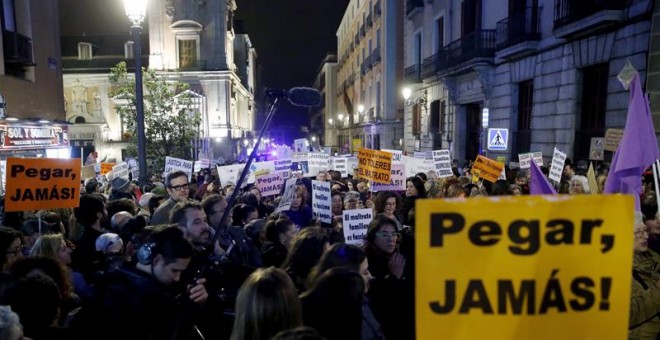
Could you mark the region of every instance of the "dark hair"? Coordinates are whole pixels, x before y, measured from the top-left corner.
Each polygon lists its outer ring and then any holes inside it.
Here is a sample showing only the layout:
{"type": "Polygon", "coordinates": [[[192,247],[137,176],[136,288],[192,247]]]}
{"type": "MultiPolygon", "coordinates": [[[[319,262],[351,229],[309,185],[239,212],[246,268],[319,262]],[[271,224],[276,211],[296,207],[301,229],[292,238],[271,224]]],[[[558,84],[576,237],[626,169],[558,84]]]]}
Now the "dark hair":
{"type": "Polygon", "coordinates": [[[0,227],[0,270],[2,270],[2,267],[6,264],[7,260],[7,251],[12,243],[17,239],[21,240],[21,244],[23,244],[22,234],[18,231],[11,228],[5,227],[0,227]]]}
{"type": "Polygon", "coordinates": [[[249,276],[240,287],[236,301],[236,313],[231,338],[233,340],[244,340],[269,339],[280,331],[302,326],[301,305],[291,278],[281,269],[271,267],[258,269],[249,276]]]}
{"type": "Polygon", "coordinates": [[[175,224],[182,226],[186,226],[186,213],[188,209],[203,210],[201,204],[197,201],[186,200],[182,202],[177,203],[171,210],[170,215],[169,222],[175,224]]]}
{"type": "Polygon", "coordinates": [[[54,258],[43,256],[27,256],[19,258],[12,262],[9,268],[10,277],[15,281],[28,276],[33,275],[33,271],[37,270],[49,277],[56,283],[62,300],[68,300],[74,298],[74,290],[71,277],[69,275],[67,267],[65,265],[54,258]]]}
{"type": "Polygon", "coordinates": [[[259,200],[255,194],[249,191],[246,192],[241,195],[242,203],[256,207],[258,207],[259,204],[259,200]]]}
{"type": "Polygon", "coordinates": [[[419,173],[416,173],[414,177],[417,177],[424,181],[428,180],[428,178],[426,174],[427,173],[421,172],[417,172],[419,173]]]}
{"type": "Polygon", "coordinates": [[[426,192],[424,184],[424,181],[420,178],[416,176],[412,177],[408,177],[406,181],[407,182],[412,182],[418,193],[418,198],[426,198],[426,192]]]}
{"type": "Polygon", "coordinates": [[[382,191],[377,193],[374,199],[374,206],[376,214],[383,213],[387,199],[394,197],[396,200],[397,207],[401,207],[401,199],[399,195],[395,192],[393,191],[382,191]]]}
{"type": "Polygon", "coordinates": [[[79,207],[74,208],[74,214],[77,222],[84,226],[90,226],[96,222],[98,218],[96,213],[103,213],[105,208],[104,201],[95,194],[88,194],[80,197],[79,207]]]}
{"type": "Polygon", "coordinates": [[[272,220],[267,221],[265,228],[266,232],[266,240],[276,243],[280,243],[280,238],[279,240],[280,235],[288,231],[290,226],[296,224],[288,218],[280,218],[274,221],[272,220]]]}
{"type": "MultiPolygon", "coordinates": [[[[237,226],[243,227],[245,224],[245,220],[250,213],[257,211],[257,207],[247,204],[240,204],[235,206],[232,210],[232,225],[237,226]]],[[[250,195],[254,196],[253,194],[250,195]]]]}
{"type": "Polygon", "coordinates": [[[227,200],[226,199],[225,197],[219,194],[213,194],[204,198],[201,202],[201,204],[208,218],[208,216],[210,216],[213,211],[214,206],[219,203],[227,200]]]}
{"type": "Polygon", "coordinates": [[[374,243],[373,242],[378,231],[385,226],[389,225],[393,226],[395,230],[397,230],[397,226],[396,222],[389,218],[382,215],[377,215],[369,224],[369,225],[366,237],[366,244],[374,243]]]}
{"type": "Polygon", "coordinates": [[[329,237],[320,227],[308,227],[299,232],[294,240],[290,251],[282,266],[287,272],[293,272],[299,276],[303,281],[307,278],[313,266],[317,264],[324,252],[324,245],[329,242],[329,237]]]}
{"type": "Polygon", "coordinates": [[[156,194],[149,199],[148,206],[149,211],[150,215],[152,215],[161,203],[160,201],[165,200],[167,196],[156,194]]]}
{"type": "Polygon", "coordinates": [[[106,209],[108,214],[108,218],[110,218],[118,212],[124,211],[128,212],[132,215],[135,215],[138,210],[137,206],[133,200],[126,198],[121,198],[108,201],[106,205],[106,209]]]}
{"type": "Polygon", "coordinates": [[[511,189],[506,180],[497,180],[494,184],[490,192],[491,197],[492,196],[498,196],[511,195],[512,193],[511,189]]]}
{"type": "Polygon", "coordinates": [[[358,246],[342,243],[335,243],[323,254],[316,265],[312,269],[309,274],[307,282],[310,284],[320,275],[329,269],[336,267],[348,267],[357,271],[359,271],[359,266],[363,263],[367,256],[364,250],[358,246]]]}
{"type": "Polygon", "coordinates": [[[188,259],[192,257],[193,253],[193,246],[191,242],[186,239],[182,231],[174,225],[168,225],[160,228],[156,228],[146,239],[146,243],[154,243],[153,252],[152,256],[161,255],[163,258],[166,265],[174,262],[180,259],[188,259]]]}
{"type": "Polygon", "coordinates": [[[14,312],[19,315],[20,321],[25,330],[26,335],[31,335],[52,325],[57,318],[61,302],[60,294],[57,285],[52,278],[41,274],[36,274],[20,278],[8,286],[3,304],[9,304],[14,312]]]}
{"type": "Polygon", "coordinates": [[[183,177],[185,177],[187,181],[188,179],[188,174],[182,171],[174,171],[176,172],[172,172],[167,175],[165,183],[166,187],[171,188],[171,181],[176,178],[183,177]]]}
{"type": "Polygon", "coordinates": [[[356,271],[347,267],[336,267],[325,271],[315,279],[309,289],[300,296],[303,308],[303,319],[305,324],[314,328],[329,340],[341,339],[356,340],[361,339],[362,321],[363,317],[362,308],[365,291],[365,285],[364,278],[356,271]]]}

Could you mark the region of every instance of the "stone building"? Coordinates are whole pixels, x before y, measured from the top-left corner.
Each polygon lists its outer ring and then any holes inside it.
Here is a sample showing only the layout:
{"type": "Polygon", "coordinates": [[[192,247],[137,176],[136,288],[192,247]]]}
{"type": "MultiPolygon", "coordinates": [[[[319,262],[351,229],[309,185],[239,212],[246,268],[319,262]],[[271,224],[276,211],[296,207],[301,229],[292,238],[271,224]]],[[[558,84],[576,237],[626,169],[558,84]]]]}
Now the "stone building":
{"type": "Polygon", "coordinates": [[[351,0],[337,31],[338,46],[337,81],[337,112],[325,112],[329,115],[324,118],[326,130],[337,130],[339,152],[356,151],[356,147],[381,148],[400,148],[403,136],[402,123],[402,102],[399,87],[402,80],[403,2],[395,0],[351,0]]]}
{"type": "Polygon", "coordinates": [[[573,159],[588,159],[591,137],[603,137],[608,128],[622,128],[625,124],[629,95],[616,78],[627,60],[637,69],[645,83],[650,36],[652,0],[617,1],[613,0],[517,0],[503,1],[469,0],[430,1],[426,0],[407,0],[405,31],[405,79],[412,92],[406,111],[406,150],[411,151],[416,145],[422,150],[451,148],[452,156],[458,159],[473,159],[480,151],[492,158],[504,156],[509,161],[517,162],[517,154],[530,151],[542,151],[546,162],[551,158],[554,147],[564,151],[573,159]],[[487,151],[487,128],[506,128],[509,132],[508,148],[504,151],[487,151]]]}
{"type": "MultiPolygon", "coordinates": [[[[190,2],[181,0],[155,0],[149,2],[143,36],[143,65],[152,69],[169,81],[181,81],[189,84],[194,108],[201,114],[202,123],[199,129],[199,138],[191,143],[191,158],[201,158],[233,160],[241,151],[242,140],[252,136],[255,112],[254,98],[256,53],[247,35],[235,33],[232,26],[234,12],[237,8],[234,1],[210,0],[190,2]]],[[[75,137],[85,143],[90,153],[93,149],[99,152],[99,157],[121,161],[124,157],[126,132],[114,108],[122,100],[109,97],[110,90],[108,80],[109,68],[122,60],[126,60],[131,73],[134,64],[133,45],[130,34],[101,35],[62,36],[63,49],[68,52],[64,56],[65,73],[64,78],[64,96],[67,103],[67,120],[75,124],[71,128],[75,137]]]]}

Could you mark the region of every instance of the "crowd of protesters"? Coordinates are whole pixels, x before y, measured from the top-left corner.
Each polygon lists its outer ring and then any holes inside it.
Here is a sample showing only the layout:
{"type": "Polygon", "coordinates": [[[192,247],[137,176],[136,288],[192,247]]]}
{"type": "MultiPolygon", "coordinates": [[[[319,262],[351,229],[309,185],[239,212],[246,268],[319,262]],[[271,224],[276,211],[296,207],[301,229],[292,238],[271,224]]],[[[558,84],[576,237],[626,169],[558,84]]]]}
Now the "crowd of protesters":
{"type": "MultiPolygon", "coordinates": [[[[281,196],[263,197],[255,186],[236,187],[235,183],[220,183],[216,169],[201,171],[191,178],[184,172],[172,172],[164,178],[155,177],[142,187],[124,178],[115,178],[104,184],[94,178],[86,179],[78,208],[5,213],[0,233],[0,339],[21,339],[21,334],[32,339],[264,339],[414,339],[415,251],[415,200],[427,198],[467,198],[477,196],[524,195],[529,193],[529,171],[521,170],[507,171],[508,179],[490,183],[473,177],[469,164],[460,167],[454,162],[453,177],[438,179],[435,172],[419,173],[406,179],[405,191],[371,192],[369,182],[351,175],[344,179],[338,171],[321,171],[314,179],[331,182],[332,223],[319,223],[312,212],[311,178],[299,176],[289,210],[278,211],[281,196]],[[375,212],[362,246],[345,244],[341,218],[345,210],[371,208],[375,212]],[[236,201],[228,200],[237,189],[236,201]]],[[[660,298],[649,305],[649,295],[660,294],[660,255],[647,249],[659,250],[660,242],[648,240],[648,233],[660,235],[657,204],[652,184],[644,186],[642,211],[636,230],[635,276],[631,312],[631,333],[657,336],[660,332],[660,298]]],[[[568,163],[559,189],[560,193],[581,194],[600,192],[608,171],[603,166],[596,176],[598,188],[589,188],[586,163],[568,163]]],[[[653,183],[647,175],[644,183],[653,183]]]]}

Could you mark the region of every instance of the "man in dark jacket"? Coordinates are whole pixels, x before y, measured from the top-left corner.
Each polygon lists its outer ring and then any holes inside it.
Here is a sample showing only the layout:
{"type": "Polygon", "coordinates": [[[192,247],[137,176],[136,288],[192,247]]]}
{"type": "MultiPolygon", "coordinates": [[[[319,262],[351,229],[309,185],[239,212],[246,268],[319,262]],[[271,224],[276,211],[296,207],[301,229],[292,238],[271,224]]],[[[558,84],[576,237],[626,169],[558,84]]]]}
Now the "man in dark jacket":
{"type": "Polygon", "coordinates": [[[171,339],[176,330],[181,339],[192,330],[191,312],[182,316],[183,308],[186,304],[186,297],[196,304],[200,304],[206,301],[208,294],[204,286],[205,279],[198,279],[195,285],[186,290],[180,283],[182,272],[189,266],[193,253],[193,246],[176,227],[161,227],[148,237],[138,251],[137,258],[138,262],[134,265],[127,265],[106,275],[96,290],[88,304],[84,305],[79,318],[73,325],[81,332],[81,339],[171,339]],[[190,322],[179,322],[181,316],[190,322]]]}

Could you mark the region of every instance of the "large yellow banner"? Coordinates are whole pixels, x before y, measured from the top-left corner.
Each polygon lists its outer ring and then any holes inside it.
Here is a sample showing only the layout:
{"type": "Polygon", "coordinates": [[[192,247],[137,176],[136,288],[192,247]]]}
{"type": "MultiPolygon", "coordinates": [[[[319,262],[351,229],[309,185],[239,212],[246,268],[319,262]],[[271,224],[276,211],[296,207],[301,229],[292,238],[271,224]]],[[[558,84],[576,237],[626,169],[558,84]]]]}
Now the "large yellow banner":
{"type": "Polygon", "coordinates": [[[416,202],[416,317],[417,339],[627,339],[633,249],[633,200],[631,196],[594,196],[538,196],[470,199],[465,201],[421,200],[416,202]]]}

